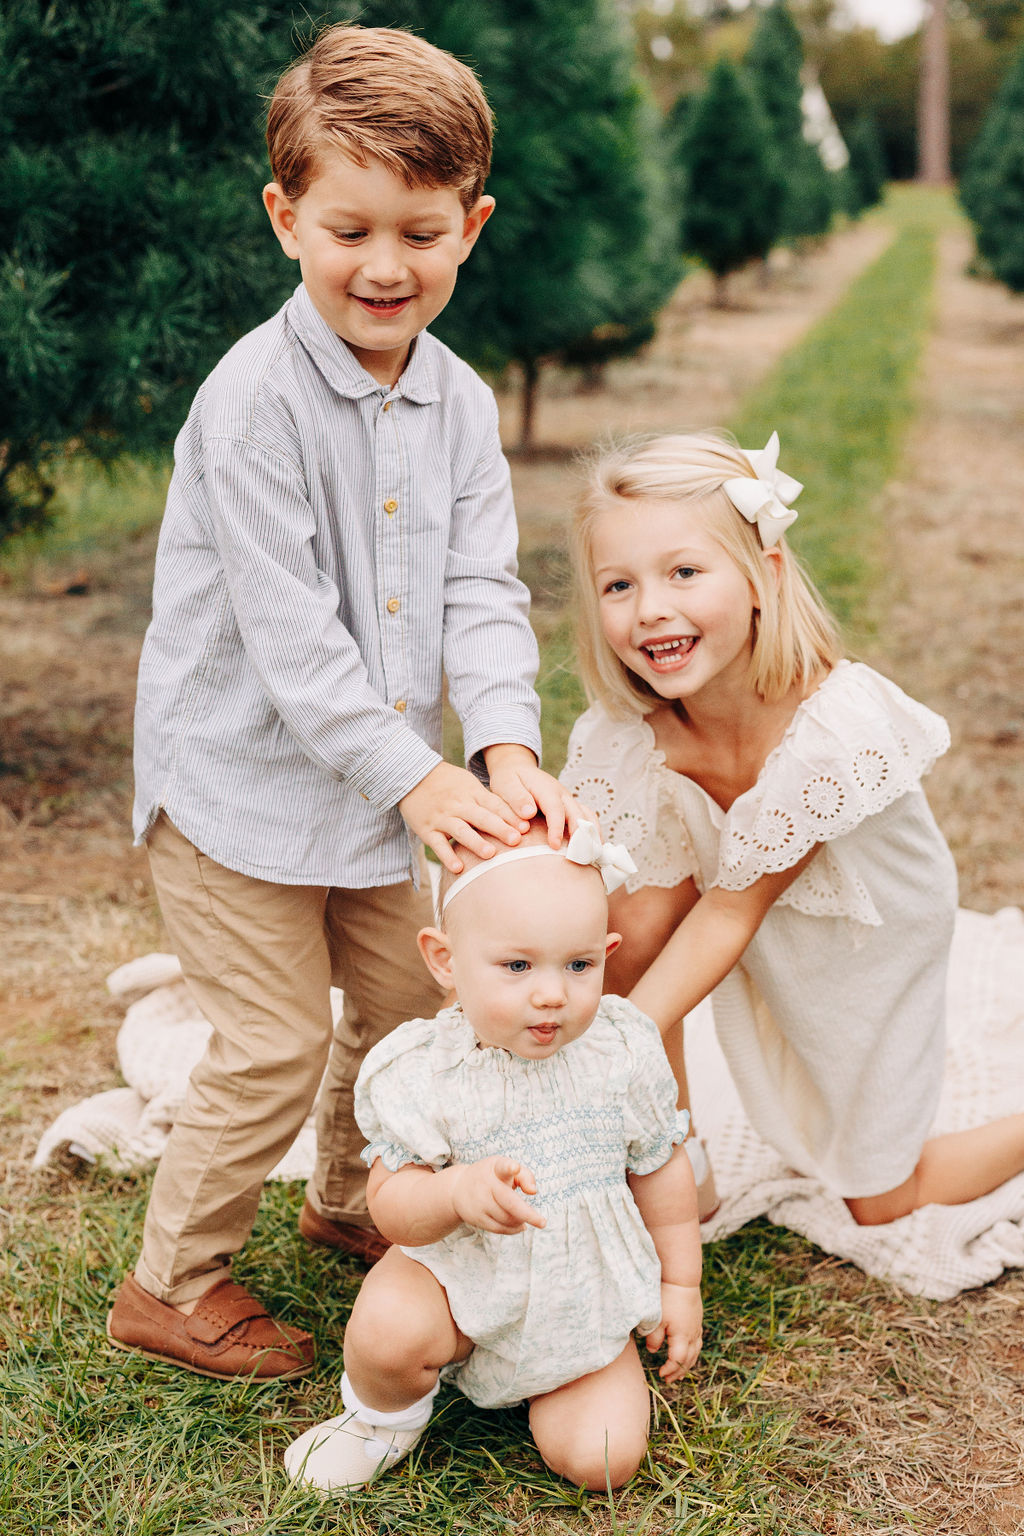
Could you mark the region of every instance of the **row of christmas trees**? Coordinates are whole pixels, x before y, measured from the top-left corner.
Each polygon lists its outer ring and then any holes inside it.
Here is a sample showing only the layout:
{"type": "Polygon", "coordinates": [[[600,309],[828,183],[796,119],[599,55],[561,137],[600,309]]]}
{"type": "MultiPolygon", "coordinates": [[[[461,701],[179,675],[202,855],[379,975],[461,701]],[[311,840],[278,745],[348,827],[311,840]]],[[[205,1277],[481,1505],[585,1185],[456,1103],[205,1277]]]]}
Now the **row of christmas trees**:
{"type": "MultiPolygon", "coordinates": [[[[270,237],[258,197],[266,173],[258,98],[302,44],[310,23],[294,0],[95,0],[88,6],[8,0],[0,27],[0,155],[7,194],[0,204],[0,535],[31,522],[46,506],[50,464],[70,440],[103,457],[170,443],[198,383],[230,343],[280,305],[297,277],[270,237]]],[[[716,93],[728,88],[723,66],[685,127],[663,124],[634,66],[632,37],[614,0],[363,0],[360,23],[409,27],[475,64],[499,123],[490,189],[499,207],[437,329],[461,354],[486,369],[517,362],[523,374],[526,439],[539,369],[546,358],[591,366],[643,344],[683,271],[684,249],[720,271],[767,250],[775,239],[818,233],[832,218],[826,173],[800,133],[799,36],[781,3],[763,14],[746,72],[762,103],[732,81],[740,109],[704,130],[716,93]],[[752,172],[732,185],[738,159],[752,172]],[[719,211],[700,214],[717,195],[719,211]]],[[[335,4],[316,14],[322,22],[351,19],[355,6],[335,4]]],[[[878,196],[878,171],[861,201],[878,196]]]]}
{"type": "MultiPolygon", "coordinates": [[[[0,538],[46,508],[49,465],[69,441],[102,456],[169,444],[197,385],[229,344],[282,303],[297,276],[271,239],[258,198],[266,172],[258,98],[305,40],[298,0],[90,0],[89,6],[6,0],[0,30],[0,157],[7,196],[0,203],[0,538]]],[[[634,68],[632,40],[615,0],[363,0],[360,23],[410,27],[476,66],[495,110],[498,128],[491,181],[498,209],[437,329],[461,354],[486,369],[519,363],[525,383],[524,436],[528,437],[537,373],[546,359],[593,365],[646,341],[690,256],[722,276],[781,240],[796,241],[825,232],[837,207],[854,214],[880,196],[883,170],[869,122],[848,136],[850,166],[829,172],[803,134],[800,36],[782,0],[763,8],[742,67],[720,60],[702,92],[662,122],[634,68]]],[[[357,7],[335,3],[317,14],[322,22],[350,19],[357,7]]]]}

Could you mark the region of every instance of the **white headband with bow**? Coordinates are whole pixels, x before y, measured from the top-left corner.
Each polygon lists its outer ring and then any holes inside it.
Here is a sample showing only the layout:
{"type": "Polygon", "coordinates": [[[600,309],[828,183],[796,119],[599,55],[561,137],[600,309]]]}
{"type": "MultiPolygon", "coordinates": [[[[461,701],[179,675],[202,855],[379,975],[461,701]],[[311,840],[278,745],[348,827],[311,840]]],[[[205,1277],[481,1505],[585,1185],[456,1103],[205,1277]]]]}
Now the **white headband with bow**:
{"type": "Polygon", "coordinates": [[[624,845],[603,842],[596,824],[583,820],[572,834],[566,847],[560,850],[536,845],[505,850],[478,864],[457,878],[447,890],[441,910],[442,915],[454,897],[469,884],[492,869],[513,861],[549,855],[559,857],[581,866],[593,866],[600,872],[606,892],[610,894],[625,882],[629,875],[637,872],[637,866],[624,845]]]}
{"type": "Polygon", "coordinates": [[[777,468],[780,445],[778,433],[773,431],[765,447],[760,450],[741,449],[750,462],[757,478],[735,477],[724,481],[722,488],[736,509],[749,523],[757,525],[763,548],[773,547],[786,530],[797,518],[798,514],[790,505],[802,491],[803,485],[777,468]]]}
{"type": "Polygon", "coordinates": [[[595,866],[601,874],[606,891],[609,895],[624,884],[630,874],[637,873],[637,866],[625,845],[602,841],[600,831],[595,823],[585,820],[580,822],[570,838],[564,855],[572,863],[595,866]]]}

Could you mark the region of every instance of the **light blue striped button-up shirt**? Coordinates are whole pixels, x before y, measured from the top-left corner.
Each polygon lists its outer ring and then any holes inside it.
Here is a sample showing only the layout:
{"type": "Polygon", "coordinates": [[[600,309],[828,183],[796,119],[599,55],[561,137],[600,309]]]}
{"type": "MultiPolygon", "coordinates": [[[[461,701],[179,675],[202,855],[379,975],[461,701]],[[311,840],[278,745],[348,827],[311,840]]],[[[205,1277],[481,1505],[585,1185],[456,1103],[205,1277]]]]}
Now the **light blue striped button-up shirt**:
{"type": "Polygon", "coordinates": [[[501,453],[494,396],[472,370],[426,331],[417,338],[409,363],[394,388],[381,387],[328,327],[301,286],[276,316],[235,344],[201,388],[179,438],[157,556],[153,616],[142,651],[135,725],[135,840],[143,841],[161,806],[178,829],[219,864],[279,883],[364,887],[404,881],[417,858],[396,803],[440,761],[443,672],[463,728],[467,760],[497,741],[522,743],[540,755],[537,649],[528,621],[528,593],[516,575],[516,529],[507,464],[501,453]]]}

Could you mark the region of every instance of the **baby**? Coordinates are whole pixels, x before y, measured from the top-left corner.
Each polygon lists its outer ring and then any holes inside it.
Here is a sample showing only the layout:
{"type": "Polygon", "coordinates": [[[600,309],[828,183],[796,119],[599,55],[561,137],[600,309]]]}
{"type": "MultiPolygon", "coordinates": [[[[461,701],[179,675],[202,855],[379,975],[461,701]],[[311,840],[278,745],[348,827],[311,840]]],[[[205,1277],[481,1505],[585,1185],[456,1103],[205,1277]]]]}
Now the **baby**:
{"type": "Polygon", "coordinates": [[[652,1352],[668,1346],[660,1377],[674,1383],[694,1364],[701,1345],[701,1253],[694,1178],[682,1143],[688,1119],[676,1111],[676,1087],[655,1026],[630,1003],[601,995],[605,960],[621,940],[607,931],[607,895],[633,866],[626,851],[605,844],[589,822],[558,852],[537,823],[519,847],[482,861],[459,849],[467,869],[457,878],[443,877],[439,925],[420,931],[419,946],[433,977],[459,1000],[433,1019],[406,1022],[369,1052],[356,1085],[356,1116],[368,1143],[368,1207],[392,1246],[363,1282],[345,1335],[342,1414],[306,1431],[286,1451],[290,1476],[324,1489],[359,1486],[406,1455],[422,1436],[442,1374],[482,1408],[529,1402],[530,1432],[547,1466],[578,1485],[595,1490],[621,1486],[637,1471],[648,1442],[649,1393],[633,1334],[638,1329],[652,1352]]]}

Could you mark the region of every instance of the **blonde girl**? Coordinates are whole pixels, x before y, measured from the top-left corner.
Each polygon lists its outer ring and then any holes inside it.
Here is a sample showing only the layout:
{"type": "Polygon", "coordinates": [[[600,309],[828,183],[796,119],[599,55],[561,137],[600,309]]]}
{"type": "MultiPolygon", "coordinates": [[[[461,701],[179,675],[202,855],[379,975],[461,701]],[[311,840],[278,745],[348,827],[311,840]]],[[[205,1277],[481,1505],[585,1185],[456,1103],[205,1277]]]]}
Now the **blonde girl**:
{"type": "Polygon", "coordinates": [[[838,1192],[860,1224],[886,1223],[927,1203],[956,1204],[986,1193],[1024,1168],[1024,1113],[957,1134],[928,1138],[942,1079],[946,970],[957,900],[955,868],[918,782],[950,742],[944,721],[869,667],[842,659],[836,628],[785,542],[801,486],[777,468],[778,436],[763,450],[744,452],[723,434],[702,432],[631,443],[595,464],[574,525],[582,673],[593,705],[575,725],[563,781],[632,852],[639,870],[612,900],[610,922],[625,940],[609,964],[608,984],[657,1021],[687,1103],[681,1020],[709,992],[721,1045],[752,1125],[794,1168],[838,1192]]]}

